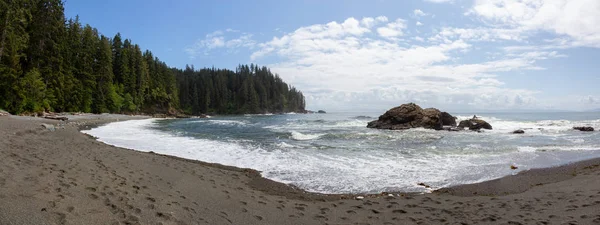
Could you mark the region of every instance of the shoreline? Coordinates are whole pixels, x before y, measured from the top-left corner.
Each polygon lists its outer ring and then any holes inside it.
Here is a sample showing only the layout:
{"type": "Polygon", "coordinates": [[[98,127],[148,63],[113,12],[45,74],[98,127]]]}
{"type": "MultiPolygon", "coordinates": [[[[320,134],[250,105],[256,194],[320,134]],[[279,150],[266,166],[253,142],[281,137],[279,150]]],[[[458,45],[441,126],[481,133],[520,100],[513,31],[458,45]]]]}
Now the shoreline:
{"type": "MultiPolygon", "coordinates": [[[[235,171],[241,171],[247,173],[256,180],[252,183],[255,189],[270,194],[291,197],[298,199],[327,199],[331,200],[344,199],[353,199],[356,197],[385,197],[389,194],[400,196],[408,196],[434,194],[447,194],[459,196],[498,196],[521,193],[526,191],[532,187],[567,180],[587,169],[594,169],[600,166],[600,157],[571,162],[564,164],[520,171],[516,174],[508,175],[494,179],[476,183],[464,184],[434,189],[429,192],[393,192],[371,193],[354,193],[332,194],[307,191],[292,184],[288,184],[269,179],[262,176],[260,171],[250,168],[244,168],[215,163],[152,152],[139,151],[139,150],[115,146],[98,141],[103,144],[116,148],[138,152],[144,154],[152,154],[164,157],[196,163],[203,166],[208,166],[235,171]],[[264,188],[264,186],[269,186],[274,188],[264,188]]],[[[104,119],[97,123],[79,126],[79,131],[84,130],[88,130],[111,123],[120,121],[108,120],[104,119]]],[[[180,118],[166,118],[150,116],[144,116],[138,115],[139,118],[121,119],[121,121],[143,119],[182,119],[180,118]]],[[[83,133],[81,133],[92,138],[97,141],[96,137],[83,133]]],[[[112,115],[122,115],[120,114],[109,114],[112,115]]],[[[124,115],[123,116],[128,117],[131,115],[124,115]]]]}
{"type": "Polygon", "coordinates": [[[561,166],[523,171],[518,174],[484,182],[439,189],[431,193],[394,193],[394,198],[383,194],[348,195],[311,193],[292,186],[263,178],[257,170],[247,169],[116,147],[95,140],[79,130],[127,119],[146,119],[151,117],[110,116],[104,118],[100,115],[92,116],[88,118],[70,118],[64,127],[55,131],[48,131],[41,127],[40,123],[57,124],[61,122],[44,119],[13,116],[0,117],[0,134],[8,136],[0,143],[10,149],[0,149],[0,155],[8,159],[0,165],[0,201],[15,203],[18,207],[0,203],[0,224],[14,224],[36,218],[46,222],[41,224],[76,224],[84,220],[86,224],[107,224],[106,219],[122,223],[156,224],[148,222],[161,221],[165,224],[194,224],[200,220],[210,224],[276,224],[321,224],[330,223],[347,224],[367,221],[376,224],[397,223],[416,224],[420,223],[433,224],[455,221],[492,222],[513,220],[528,223],[525,218],[540,215],[534,221],[549,221],[549,212],[563,207],[536,206],[545,209],[520,218],[513,218],[505,215],[522,213],[519,207],[499,207],[507,212],[494,214],[491,206],[488,211],[496,216],[482,215],[472,210],[483,208],[477,204],[487,204],[499,201],[510,206],[519,200],[528,202],[546,198],[557,200],[545,194],[552,189],[570,197],[553,205],[564,206],[565,210],[574,205],[573,200],[585,203],[570,211],[573,218],[554,212],[550,214],[565,221],[576,219],[574,213],[586,212],[585,218],[579,217],[576,221],[600,222],[600,202],[600,157],[561,166]],[[90,169],[89,176],[98,178],[88,180],[83,176],[65,180],[66,174],[77,174],[85,172],[85,165],[72,165],[74,161],[87,161],[97,166],[90,169]],[[90,200],[105,199],[91,208],[85,205],[90,200]],[[34,216],[27,219],[25,215],[31,207],[36,207],[34,216]],[[146,198],[129,196],[147,190],[146,198]],[[173,210],[168,213],[156,210],[164,207],[173,210]],[[121,198],[130,200],[125,204],[117,204],[121,198]],[[207,195],[198,195],[199,190],[213,194],[207,195]],[[48,176],[58,171],[59,176],[50,178],[48,176]],[[23,198],[36,200],[19,203],[23,198]],[[29,157],[15,157],[21,154],[30,154],[29,157]],[[363,200],[354,200],[358,196],[365,196],[363,200]],[[247,216],[248,211],[253,211],[254,215],[247,216]],[[200,207],[207,204],[213,206],[208,208],[200,207]],[[62,155],[71,160],[55,156],[62,155]],[[224,213],[214,212],[218,208],[224,213]],[[160,205],[156,199],[163,199],[160,205]],[[47,149],[53,149],[49,155],[47,149]],[[29,185],[34,188],[22,188],[29,185]],[[6,215],[8,211],[15,215],[6,215]],[[180,177],[173,182],[173,177],[180,177]]]}

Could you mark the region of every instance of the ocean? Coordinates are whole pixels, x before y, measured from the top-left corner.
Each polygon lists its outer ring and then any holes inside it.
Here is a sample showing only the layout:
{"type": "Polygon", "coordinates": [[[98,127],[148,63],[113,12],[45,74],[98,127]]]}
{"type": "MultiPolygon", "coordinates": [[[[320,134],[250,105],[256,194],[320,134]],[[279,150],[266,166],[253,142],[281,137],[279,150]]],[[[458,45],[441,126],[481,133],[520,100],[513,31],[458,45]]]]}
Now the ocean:
{"type": "MultiPolygon", "coordinates": [[[[147,152],[153,152],[208,162],[258,170],[266,178],[297,186],[308,191],[323,193],[429,192],[436,189],[462,184],[475,183],[511,175],[527,169],[557,166],[600,156],[600,132],[584,132],[573,130],[572,126],[590,126],[600,129],[600,113],[488,113],[476,115],[491,124],[494,129],[480,133],[468,131],[456,132],[415,129],[400,131],[381,130],[365,128],[368,122],[376,119],[380,113],[346,113],[220,116],[202,119],[160,119],[132,120],[112,123],[81,132],[97,137],[99,141],[112,145],[147,152]],[[526,134],[511,134],[515,129],[523,129],[526,134]],[[418,183],[424,183],[432,187],[426,188],[418,183]],[[511,166],[519,167],[513,170],[511,166]]],[[[461,119],[471,118],[472,114],[452,114],[461,119]]]]}

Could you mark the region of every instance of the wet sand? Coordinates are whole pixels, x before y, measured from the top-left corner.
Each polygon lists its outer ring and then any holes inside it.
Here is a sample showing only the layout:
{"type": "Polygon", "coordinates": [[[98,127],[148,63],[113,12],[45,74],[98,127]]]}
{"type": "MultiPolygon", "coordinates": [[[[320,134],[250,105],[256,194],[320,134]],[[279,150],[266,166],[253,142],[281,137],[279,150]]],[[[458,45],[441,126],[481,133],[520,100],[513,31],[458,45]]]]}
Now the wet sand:
{"type": "Polygon", "coordinates": [[[0,116],[0,224],[163,224],[376,224],[600,224],[600,158],[559,167],[526,171],[516,175],[482,183],[442,189],[429,194],[367,195],[361,201],[350,195],[324,195],[305,192],[299,189],[262,178],[256,171],[113,147],[96,141],[91,137],[79,132],[79,128],[120,120],[146,118],[115,115],[71,116],[67,123],[51,120],[28,117],[0,116]],[[55,125],[55,131],[42,127],[42,123],[55,125]]]}

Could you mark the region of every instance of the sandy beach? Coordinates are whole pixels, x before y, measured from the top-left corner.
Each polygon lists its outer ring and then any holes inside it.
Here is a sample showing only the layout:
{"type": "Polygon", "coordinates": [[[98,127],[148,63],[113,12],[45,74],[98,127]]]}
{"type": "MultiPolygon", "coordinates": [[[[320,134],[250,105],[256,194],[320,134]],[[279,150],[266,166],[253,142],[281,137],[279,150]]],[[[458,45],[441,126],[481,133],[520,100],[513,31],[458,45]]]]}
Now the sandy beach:
{"type": "Polygon", "coordinates": [[[363,200],[349,195],[324,195],[305,192],[296,188],[262,178],[257,171],[202,162],[114,147],[98,142],[93,138],[82,133],[78,129],[120,120],[147,118],[115,115],[89,115],[85,116],[71,116],[67,122],[30,117],[0,116],[0,225],[38,224],[150,224],[154,225],[185,224],[453,224],[600,224],[600,158],[558,167],[525,171],[516,175],[481,183],[442,189],[429,194],[366,195],[363,200]],[[50,129],[41,124],[53,125],[50,129]]]}

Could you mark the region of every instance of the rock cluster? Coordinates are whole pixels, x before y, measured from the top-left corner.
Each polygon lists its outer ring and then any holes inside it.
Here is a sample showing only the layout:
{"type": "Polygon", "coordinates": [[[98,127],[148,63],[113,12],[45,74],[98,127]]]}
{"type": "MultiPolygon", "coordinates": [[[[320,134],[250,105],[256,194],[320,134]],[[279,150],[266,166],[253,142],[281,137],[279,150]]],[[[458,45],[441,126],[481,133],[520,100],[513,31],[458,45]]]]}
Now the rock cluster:
{"type": "Polygon", "coordinates": [[[448,113],[432,108],[423,109],[419,106],[413,103],[407,103],[389,110],[379,117],[379,119],[368,123],[367,127],[380,129],[401,130],[422,127],[424,128],[440,130],[444,129],[444,126],[456,126],[456,118],[448,113]]]}
{"type": "Polygon", "coordinates": [[[491,125],[485,121],[475,117],[472,119],[460,121],[457,126],[456,118],[447,112],[443,112],[435,108],[429,108],[423,109],[415,103],[409,103],[390,109],[382,115],[377,120],[369,122],[367,126],[369,128],[400,130],[423,127],[422,128],[439,130],[458,131],[462,130],[466,128],[477,131],[481,129],[492,129],[491,125]]]}

